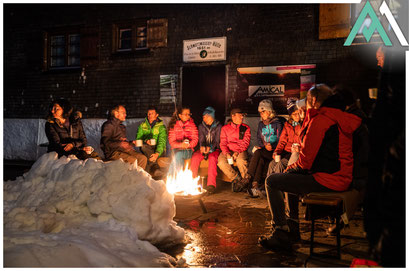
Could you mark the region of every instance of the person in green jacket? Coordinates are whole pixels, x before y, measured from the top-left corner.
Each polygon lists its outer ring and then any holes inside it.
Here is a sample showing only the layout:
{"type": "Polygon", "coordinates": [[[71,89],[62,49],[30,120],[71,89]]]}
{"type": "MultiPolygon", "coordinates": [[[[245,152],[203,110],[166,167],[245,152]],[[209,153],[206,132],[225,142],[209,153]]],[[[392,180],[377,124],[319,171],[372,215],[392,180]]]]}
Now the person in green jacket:
{"type": "Polygon", "coordinates": [[[142,140],[141,152],[148,158],[148,164],[146,170],[149,172],[154,170],[153,165],[157,165],[157,160],[166,150],[167,135],[166,128],[159,116],[155,107],[152,106],[148,108],[147,116],[144,122],[139,125],[136,137],[135,145],[138,147],[137,140],[142,140]]]}

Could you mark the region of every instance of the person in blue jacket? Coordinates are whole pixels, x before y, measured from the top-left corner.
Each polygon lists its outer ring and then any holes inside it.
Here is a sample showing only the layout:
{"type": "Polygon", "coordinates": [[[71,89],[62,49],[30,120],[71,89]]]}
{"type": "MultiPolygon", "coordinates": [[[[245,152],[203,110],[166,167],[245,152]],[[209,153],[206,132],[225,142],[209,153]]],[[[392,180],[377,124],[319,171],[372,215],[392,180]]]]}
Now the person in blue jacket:
{"type": "Polygon", "coordinates": [[[264,182],[270,161],[272,161],[273,153],[279,141],[279,140],[283,126],[283,122],[276,114],[273,108],[271,100],[265,99],[260,102],[258,109],[261,119],[258,126],[257,139],[257,149],[251,159],[248,170],[249,176],[250,174],[249,186],[247,190],[250,195],[254,197],[265,195],[265,187],[264,182]]]}

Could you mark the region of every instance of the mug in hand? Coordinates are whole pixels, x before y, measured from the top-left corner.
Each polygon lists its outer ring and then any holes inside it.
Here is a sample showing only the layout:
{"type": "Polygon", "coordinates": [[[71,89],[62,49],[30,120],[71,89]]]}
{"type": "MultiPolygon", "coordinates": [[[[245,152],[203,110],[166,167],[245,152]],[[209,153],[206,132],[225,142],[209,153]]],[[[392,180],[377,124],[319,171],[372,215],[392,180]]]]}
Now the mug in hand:
{"type": "Polygon", "coordinates": [[[275,161],[276,163],[280,162],[281,158],[281,156],[277,154],[275,156],[275,161]]]}
{"type": "Polygon", "coordinates": [[[136,145],[137,147],[141,147],[143,144],[143,140],[136,140],[136,145]]]}
{"type": "Polygon", "coordinates": [[[94,150],[93,147],[89,146],[88,147],[86,151],[86,152],[89,156],[94,150]]]}
{"type": "Polygon", "coordinates": [[[154,138],[150,139],[150,144],[152,145],[156,145],[156,139],[152,139],[154,138]]]}

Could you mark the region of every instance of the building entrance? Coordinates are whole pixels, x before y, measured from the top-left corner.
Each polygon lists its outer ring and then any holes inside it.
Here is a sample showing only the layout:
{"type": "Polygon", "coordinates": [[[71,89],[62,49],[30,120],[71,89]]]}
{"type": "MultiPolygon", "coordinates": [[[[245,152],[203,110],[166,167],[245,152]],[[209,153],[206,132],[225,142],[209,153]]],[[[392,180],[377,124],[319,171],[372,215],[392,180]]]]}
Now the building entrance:
{"type": "Polygon", "coordinates": [[[183,67],[182,76],[182,101],[183,105],[190,107],[193,118],[197,126],[202,120],[202,113],[207,106],[212,106],[216,111],[216,119],[224,124],[225,105],[226,97],[225,92],[226,82],[225,84],[226,68],[223,64],[219,66],[195,67],[183,67]]]}

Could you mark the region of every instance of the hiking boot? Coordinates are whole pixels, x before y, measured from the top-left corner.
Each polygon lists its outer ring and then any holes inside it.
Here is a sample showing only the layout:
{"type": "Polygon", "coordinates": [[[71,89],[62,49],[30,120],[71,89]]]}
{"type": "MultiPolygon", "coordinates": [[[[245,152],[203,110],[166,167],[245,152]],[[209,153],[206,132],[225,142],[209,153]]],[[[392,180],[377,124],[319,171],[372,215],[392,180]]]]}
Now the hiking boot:
{"type": "Polygon", "coordinates": [[[290,233],[284,230],[280,229],[276,229],[272,235],[268,236],[261,236],[258,241],[259,244],[266,249],[271,250],[291,250],[292,248],[292,243],[290,239],[290,233]]]}
{"type": "Polygon", "coordinates": [[[247,191],[246,190],[249,185],[249,179],[247,178],[243,178],[238,181],[237,181],[236,185],[236,189],[237,191],[235,192],[247,191]]]}
{"type": "Polygon", "coordinates": [[[291,219],[287,219],[287,224],[290,230],[290,234],[289,236],[292,242],[299,242],[301,239],[299,227],[299,223],[291,219]]]}
{"type": "Polygon", "coordinates": [[[238,182],[240,182],[242,178],[240,177],[242,176],[238,175],[237,176],[232,182],[232,192],[238,192],[242,191],[238,189],[240,188],[237,186],[238,182]]]}
{"type": "Polygon", "coordinates": [[[210,185],[206,187],[207,193],[210,194],[214,194],[216,189],[215,186],[211,185],[210,185]]]}

